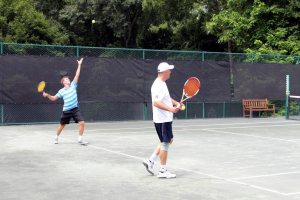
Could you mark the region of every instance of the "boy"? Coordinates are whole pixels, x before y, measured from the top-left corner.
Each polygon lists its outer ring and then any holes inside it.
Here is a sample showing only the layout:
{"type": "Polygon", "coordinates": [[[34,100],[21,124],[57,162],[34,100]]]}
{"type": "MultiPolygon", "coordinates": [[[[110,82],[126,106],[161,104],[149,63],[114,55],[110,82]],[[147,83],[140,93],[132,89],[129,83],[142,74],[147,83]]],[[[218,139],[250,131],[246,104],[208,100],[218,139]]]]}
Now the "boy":
{"type": "Polygon", "coordinates": [[[56,101],[57,99],[62,98],[64,101],[63,111],[61,116],[60,123],[60,124],[57,130],[57,134],[54,141],[54,144],[58,144],[58,138],[66,124],[70,124],[70,119],[73,118],[75,122],[75,123],[79,123],[79,132],[78,143],[82,145],[88,144],[89,143],[82,140],[82,139],[85,123],[83,118],[78,108],[77,88],[77,84],[79,79],[82,61],[83,61],[83,57],[78,61],[77,59],[78,65],[77,70],[74,78],[72,82],[71,83],[67,73],[63,74],[61,74],[61,84],[65,87],[61,89],[60,89],[57,94],[53,96],[45,92],[43,92],[43,96],[48,99],[52,101],[56,101]]]}

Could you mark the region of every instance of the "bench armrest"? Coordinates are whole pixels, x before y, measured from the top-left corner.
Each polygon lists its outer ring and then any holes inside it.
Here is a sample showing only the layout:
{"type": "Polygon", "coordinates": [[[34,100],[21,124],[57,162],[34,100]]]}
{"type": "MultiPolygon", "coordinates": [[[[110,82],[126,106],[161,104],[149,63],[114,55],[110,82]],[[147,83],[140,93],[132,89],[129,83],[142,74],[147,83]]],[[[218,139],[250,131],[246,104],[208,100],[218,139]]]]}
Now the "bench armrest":
{"type": "Polygon", "coordinates": [[[266,105],[270,108],[275,108],[275,104],[268,104],[266,105]]]}

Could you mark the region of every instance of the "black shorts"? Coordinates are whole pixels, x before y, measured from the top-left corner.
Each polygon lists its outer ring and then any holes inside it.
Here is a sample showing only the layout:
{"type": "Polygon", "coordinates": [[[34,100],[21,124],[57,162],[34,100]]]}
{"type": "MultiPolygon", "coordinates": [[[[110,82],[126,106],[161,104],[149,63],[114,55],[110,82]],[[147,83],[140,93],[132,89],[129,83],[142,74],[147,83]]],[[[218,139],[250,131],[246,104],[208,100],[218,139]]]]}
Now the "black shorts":
{"type": "Polygon", "coordinates": [[[166,122],[162,123],[154,123],[156,130],[158,136],[160,140],[160,142],[170,143],[173,138],[172,126],[172,122],[166,122]]]}
{"type": "Polygon", "coordinates": [[[60,124],[68,124],[70,123],[70,119],[73,118],[76,124],[77,123],[81,121],[84,121],[84,119],[81,114],[78,108],[76,108],[78,107],[74,108],[68,111],[63,111],[62,116],[61,114],[60,124]]]}

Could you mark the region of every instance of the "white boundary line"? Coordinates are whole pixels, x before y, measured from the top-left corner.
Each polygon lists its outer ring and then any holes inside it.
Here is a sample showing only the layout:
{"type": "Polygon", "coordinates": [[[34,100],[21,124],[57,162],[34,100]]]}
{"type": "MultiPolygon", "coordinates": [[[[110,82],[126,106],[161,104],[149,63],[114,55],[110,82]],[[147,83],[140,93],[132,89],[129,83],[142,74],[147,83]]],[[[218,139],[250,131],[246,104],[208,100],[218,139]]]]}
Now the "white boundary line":
{"type": "Polygon", "coordinates": [[[233,183],[241,185],[246,186],[260,190],[269,192],[282,195],[285,196],[287,196],[287,193],[283,193],[276,190],[273,190],[268,188],[262,187],[255,185],[246,183],[239,181],[238,181],[231,179],[224,178],[213,175],[208,174],[199,172],[200,171],[196,171],[184,168],[178,167],[173,167],[173,168],[188,172],[190,172],[196,174],[203,175],[212,178],[222,180],[224,181],[233,183]]]}
{"type": "Polygon", "coordinates": [[[299,195],[300,193],[300,192],[296,192],[292,193],[286,193],[286,196],[299,195]]]}
{"type": "MultiPolygon", "coordinates": [[[[289,142],[298,143],[300,142],[300,139],[295,139],[289,140],[278,138],[261,136],[249,134],[236,133],[228,131],[221,131],[221,129],[234,129],[253,128],[268,127],[272,127],[293,126],[300,126],[300,124],[284,124],[280,125],[274,125],[254,126],[247,126],[235,127],[237,126],[229,127],[210,128],[206,129],[193,129],[187,128],[191,126],[180,126],[185,128],[177,130],[174,130],[174,132],[186,132],[195,130],[196,131],[205,131],[218,133],[222,133],[241,136],[258,138],[265,139],[281,141],[289,142]]],[[[116,134],[115,130],[116,131],[127,130],[133,129],[135,130],[146,129],[144,128],[125,128],[121,129],[101,129],[85,130],[85,132],[94,132],[99,131],[99,133],[104,134],[116,134]],[[104,130],[110,130],[113,132],[101,132],[104,130]]],[[[124,132],[120,132],[117,134],[123,134],[140,133],[137,131],[128,131],[124,132]]],[[[155,133],[154,126],[150,128],[154,130],[145,131],[145,130],[141,132],[145,133],[155,133]]],[[[76,130],[63,130],[68,132],[73,131],[78,131],[76,130]]],[[[50,131],[44,130],[44,132],[53,132],[55,131],[50,131]]]]}
{"type": "MultiPolygon", "coordinates": [[[[172,168],[177,169],[188,172],[196,174],[205,176],[216,179],[226,181],[224,182],[229,182],[244,186],[245,186],[257,189],[263,191],[277,194],[285,196],[290,195],[299,194],[297,193],[283,193],[276,190],[273,190],[268,188],[262,187],[255,185],[242,182],[231,179],[224,178],[217,176],[200,172],[198,171],[188,169],[180,167],[176,167],[172,166],[172,168]]],[[[100,147],[93,145],[88,144],[87,147],[91,147],[95,149],[118,155],[130,158],[134,159],[142,162],[143,158],[120,152],[121,151],[116,151],[101,147],[100,147]]],[[[74,141],[69,139],[63,138],[59,139],[61,140],[72,142],[74,141]]],[[[53,137],[47,134],[47,136],[53,138],[53,137]]],[[[40,133],[36,131],[35,131],[35,133],[40,133]]]]}
{"type": "Polygon", "coordinates": [[[243,134],[237,133],[226,131],[214,130],[210,130],[206,129],[205,131],[220,133],[230,134],[232,135],[236,135],[248,137],[259,138],[263,139],[274,140],[288,142],[299,143],[300,141],[290,140],[283,139],[279,138],[267,137],[254,135],[248,134],[243,134]]]}
{"type": "MultiPolygon", "coordinates": [[[[199,124],[183,125],[173,125],[173,128],[179,128],[194,127],[219,126],[225,126],[240,125],[249,125],[254,124],[252,125],[261,124],[275,124],[279,123],[290,124],[295,124],[300,125],[299,123],[291,121],[277,121],[275,122],[263,122],[245,123],[230,123],[212,124],[199,124]]],[[[125,130],[141,130],[150,129],[154,129],[154,126],[150,126],[146,127],[135,127],[117,128],[103,128],[98,129],[86,130],[86,132],[91,132],[100,131],[111,130],[111,131],[118,130],[116,131],[125,130]]],[[[173,124],[177,123],[175,122],[173,122],[173,124]]],[[[243,126],[241,126],[242,129],[243,126]]],[[[152,123],[154,122],[149,122],[152,123]]],[[[213,127],[212,129],[214,129],[213,127]]]]}
{"type": "Polygon", "coordinates": [[[289,126],[300,126],[300,124],[281,124],[277,125],[273,125],[257,126],[246,126],[236,127],[238,126],[226,127],[215,128],[201,129],[202,130],[212,130],[227,129],[235,129],[242,128],[240,129],[247,128],[254,128],[269,127],[274,127],[289,126]]]}
{"type": "Polygon", "coordinates": [[[264,177],[279,176],[283,175],[296,174],[300,174],[300,171],[295,171],[291,172],[285,172],[281,173],[267,174],[263,175],[251,176],[245,177],[233,178],[230,180],[241,180],[248,179],[259,178],[264,177]]]}

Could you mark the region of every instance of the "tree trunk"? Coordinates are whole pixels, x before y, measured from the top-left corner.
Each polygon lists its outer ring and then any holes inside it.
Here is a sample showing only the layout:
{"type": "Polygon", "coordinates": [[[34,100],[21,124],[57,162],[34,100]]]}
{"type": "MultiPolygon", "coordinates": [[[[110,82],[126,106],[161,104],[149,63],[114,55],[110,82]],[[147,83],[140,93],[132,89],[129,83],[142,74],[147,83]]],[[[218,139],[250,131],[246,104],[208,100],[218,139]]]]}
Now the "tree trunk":
{"type": "Polygon", "coordinates": [[[133,20],[131,21],[128,27],[128,34],[126,38],[126,42],[125,43],[127,49],[129,46],[130,41],[132,36],[133,29],[137,22],[138,18],[139,17],[141,12],[138,8],[138,6],[136,3],[136,9],[137,11],[135,12],[133,20]]]}

